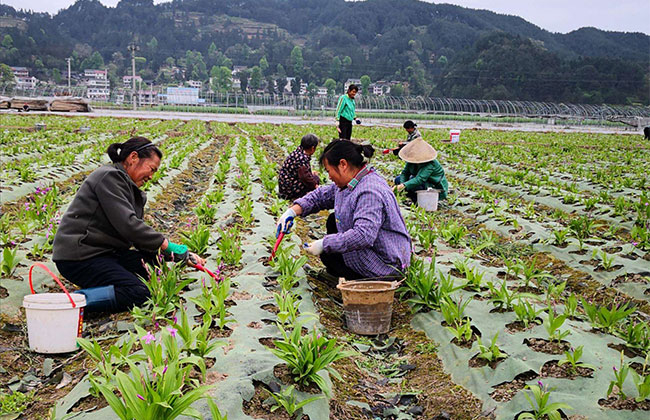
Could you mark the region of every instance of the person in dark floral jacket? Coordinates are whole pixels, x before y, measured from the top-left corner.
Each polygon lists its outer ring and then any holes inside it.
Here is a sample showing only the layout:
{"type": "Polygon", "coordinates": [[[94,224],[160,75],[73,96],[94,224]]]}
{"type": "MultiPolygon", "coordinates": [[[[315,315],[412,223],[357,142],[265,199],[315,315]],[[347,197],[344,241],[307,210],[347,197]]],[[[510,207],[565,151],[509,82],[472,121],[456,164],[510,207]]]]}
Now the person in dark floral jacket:
{"type": "Polygon", "coordinates": [[[300,146],[288,156],[280,170],[278,183],[279,191],[279,196],[284,199],[293,200],[300,198],[317,187],[319,183],[319,178],[316,172],[311,172],[310,160],[312,155],[314,154],[319,143],[318,137],[313,134],[306,134],[301,140],[300,146]]]}

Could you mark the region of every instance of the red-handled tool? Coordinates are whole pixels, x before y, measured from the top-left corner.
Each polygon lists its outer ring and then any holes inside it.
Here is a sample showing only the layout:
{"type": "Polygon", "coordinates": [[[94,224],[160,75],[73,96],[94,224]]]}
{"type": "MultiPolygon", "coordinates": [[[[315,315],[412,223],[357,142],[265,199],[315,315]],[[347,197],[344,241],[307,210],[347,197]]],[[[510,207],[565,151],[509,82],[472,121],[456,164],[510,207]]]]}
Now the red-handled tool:
{"type": "Polygon", "coordinates": [[[280,244],[282,240],[286,233],[288,233],[293,225],[293,217],[289,217],[291,218],[287,218],[286,222],[285,229],[279,233],[272,251],[269,261],[273,260],[273,259],[280,244]]]}
{"type": "Polygon", "coordinates": [[[395,148],[391,149],[387,148],[388,149],[384,149],[382,153],[384,154],[384,155],[392,152],[399,149],[400,148],[395,148]]]}
{"type": "Polygon", "coordinates": [[[208,269],[200,264],[195,264],[194,267],[195,268],[208,274],[209,275],[218,282],[221,281],[219,280],[221,279],[208,269]]]}

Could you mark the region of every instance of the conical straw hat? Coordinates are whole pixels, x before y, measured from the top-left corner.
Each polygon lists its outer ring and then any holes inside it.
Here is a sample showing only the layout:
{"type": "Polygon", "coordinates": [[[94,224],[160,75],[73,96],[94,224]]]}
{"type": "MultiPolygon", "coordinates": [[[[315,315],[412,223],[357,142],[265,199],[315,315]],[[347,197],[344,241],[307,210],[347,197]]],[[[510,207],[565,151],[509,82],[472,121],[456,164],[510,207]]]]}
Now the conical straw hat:
{"type": "Polygon", "coordinates": [[[418,137],[402,148],[399,153],[399,157],[403,160],[407,162],[416,164],[429,162],[435,160],[437,157],[438,152],[421,137],[418,137]]]}

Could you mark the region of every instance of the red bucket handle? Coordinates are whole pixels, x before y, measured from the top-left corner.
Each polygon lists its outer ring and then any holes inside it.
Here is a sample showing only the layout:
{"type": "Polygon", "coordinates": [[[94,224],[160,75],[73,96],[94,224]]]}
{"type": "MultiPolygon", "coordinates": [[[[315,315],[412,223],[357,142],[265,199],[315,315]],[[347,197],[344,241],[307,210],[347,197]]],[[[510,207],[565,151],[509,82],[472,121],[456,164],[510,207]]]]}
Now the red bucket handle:
{"type": "Polygon", "coordinates": [[[31,265],[29,269],[29,283],[30,289],[32,294],[36,294],[36,293],[33,287],[32,278],[32,272],[35,266],[37,266],[45,270],[56,282],[60,286],[67,296],[71,303],[73,308],[76,308],[76,304],[65,287],[58,278],[48,267],[43,264],[37,262],[31,265]]]}

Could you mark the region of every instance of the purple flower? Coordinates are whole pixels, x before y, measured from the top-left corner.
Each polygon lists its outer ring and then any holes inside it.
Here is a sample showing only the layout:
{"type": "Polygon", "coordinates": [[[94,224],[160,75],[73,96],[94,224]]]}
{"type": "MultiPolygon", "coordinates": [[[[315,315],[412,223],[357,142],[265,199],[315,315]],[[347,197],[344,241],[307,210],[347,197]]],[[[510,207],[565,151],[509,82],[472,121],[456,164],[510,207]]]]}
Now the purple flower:
{"type": "Polygon", "coordinates": [[[142,339],[145,340],[145,344],[150,344],[152,340],[153,341],[156,341],[156,339],[154,335],[150,332],[148,332],[144,337],[143,335],[142,339]]]}
{"type": "Polygon", "coordinates": [[[172,337],[176,337],[177,329],[169,327],[167,327],[167,331],[168,330],[172,337]]]}
{"type": "Polygon", "coordinates": [[[177,318],[175,315],[173,318],[173,322],[176,323],[177,323],[177,318]]]}
{"type": "Polygon", "coordinates": [[[166,372],[168,367],[166,366],[168,365],[165,365],[162,373],[164,375],[166,372]]]}
{"type": "Polygon", "coordinates": [[[544,387],[543,386],[543,383],[540,381],[537,382],[540,388],[544,387]]]}
{"type": "Polygon", "coordinates": [[[137,398],[141,399],[142,401],[146,401],[144,397],[142,395],[138,394],[137,393],[137,398]]]}

